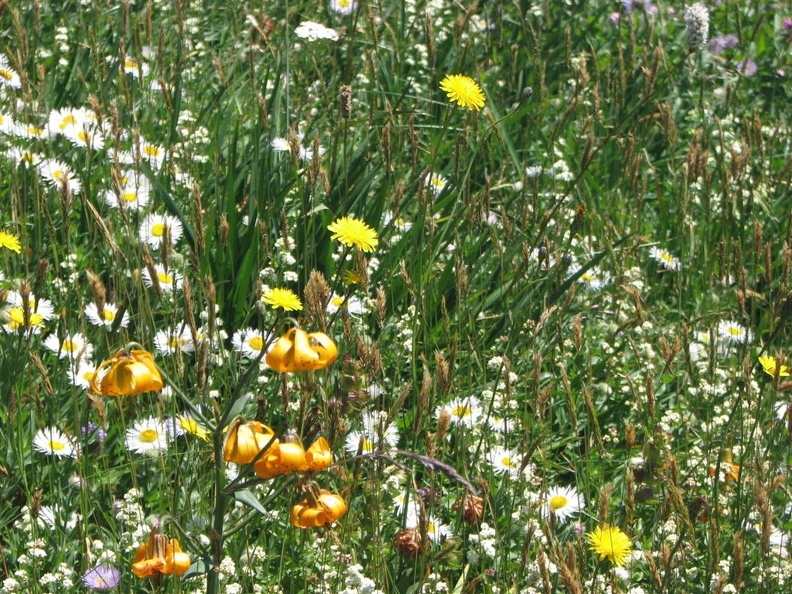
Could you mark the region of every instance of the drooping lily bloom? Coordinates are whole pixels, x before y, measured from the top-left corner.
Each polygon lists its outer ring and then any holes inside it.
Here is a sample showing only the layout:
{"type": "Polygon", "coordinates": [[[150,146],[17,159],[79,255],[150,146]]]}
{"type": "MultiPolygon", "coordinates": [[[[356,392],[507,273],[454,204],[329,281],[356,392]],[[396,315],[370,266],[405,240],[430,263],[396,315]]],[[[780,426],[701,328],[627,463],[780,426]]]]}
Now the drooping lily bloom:
{"type": "Polygon", "coordinates": [[[308,334],[303,329],[294,327],[278,339],[268,352],[266,358],[266,363],[273,369],[279,372],[288,373],[299,371],[316,370],[323,369],[334,362],[338,354],[337,348],[333,341],[324,333],[316,332],[308,334]]]}
{"type": "Polygon", "coordinates": [[[147,541],[139,547],[132,564],[132,572],[139,578],[148,578],[172,574],[183,575],[188,569],[191,563],[191,559],[189,554],[182,552],[178,539],[171,539],[154,528],[147,541]]]}
{"type": "Polygon", "coordinates": [[[108,396],[118,396],[135,395],[150,391],[160,391],[163,387],[163,381],[150,352],[143,350],[132,350],[128,352],[121,348],[113,357],[102,362],[97,368],[90,382],[91,389],[98,394],[108,396]]]}
{"type": "Polygon", "coordinates": [[[319,527],[336,521],[346,513],[347,507],[344,499],[340,495],[332,493],[324,489],[320,489],[317,496],[310,496],[301,502],[294,505],[290,515],[291,523],[298,528],[304,528],[319,527]]]}
{"type": "Polygon", "coordinates": [[[245,422],[237,418],[229,427],[224,449],[224,460],[240,464],[248,464],[254,460],[259,453],[272,441],[268,452],[277,446],[278,440],[271,441],[275,432],[269,427],[257,421],[249,421],[245,422]]]}
{"type": "Polygon", "coordinates": [[[305,450],[298,436],[292,433],[287,433],[262,456],[256,461],[254,466],[256,474],[260,478],[267,479],[293,472],[315,472],[323,470],[330,466],[333,460],[331,451],[327,440],[323,437],[318,438],[309,449],[305,450]]]}

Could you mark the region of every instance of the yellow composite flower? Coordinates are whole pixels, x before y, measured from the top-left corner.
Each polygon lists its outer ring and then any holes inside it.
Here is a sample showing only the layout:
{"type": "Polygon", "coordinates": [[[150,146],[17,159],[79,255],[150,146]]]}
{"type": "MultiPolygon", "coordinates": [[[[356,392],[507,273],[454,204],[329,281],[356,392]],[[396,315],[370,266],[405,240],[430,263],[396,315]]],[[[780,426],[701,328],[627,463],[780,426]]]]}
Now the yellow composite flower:
{"type": "Polygon", "coordinates": [[[8,233],[4,231],[0,231],[0,248],[4,248],[13,251],[17,253],[21,253],[21,246],[19,238],[12,234],[8,233]]]}
{"type": "Polygon", "coordinates": [[[330,239],[338,239],[344,246],[353,246],[360,249],[365,252],[373,252],[378,244],[378,237],[377,232],[362,220],[351,217],[341,217],[330,224],[328,228],[333,234],[330,239]]]}
{"type": "Polygon", "coordinates": [[[620,528],[604,524],[603,526],[599,526],[592,532],[586,534],[590,544],[590,549],[600,555],[600,560],[609,559],[611,563],[617,566],[621,566],[626,562],[632,551],[632,543],[630,539],[620,528]]]}
{"type": "Polygon", "coordinates": [[[262,301],[266,304],[271,306],[276,309],[280,308],[286,311],[299,311],[304,308],[299,297],[294,292],[289,289],[279,288],[272,288],[264,292],[262,296],[262,301]]]}
{"type": "Polygon", "coordinates": [[[448,98],[452,103],[456,102],[459,106],[471,110],[479,111],[486,104],[486,98],[478,83],[468,76],[457,74],[452,75],[448,75],[440,82],[440,88],[447,93],[448,98]]]}
{"type": "Polygon", "coordinates": [[[780,365],[780,370],[776,358],[769,355],[765,355],[758,358],[759,363],[762,365],[763,371],[772,377],[778,376],[781,377],[790,377],[789,367],[785,365],[780,365]]]}

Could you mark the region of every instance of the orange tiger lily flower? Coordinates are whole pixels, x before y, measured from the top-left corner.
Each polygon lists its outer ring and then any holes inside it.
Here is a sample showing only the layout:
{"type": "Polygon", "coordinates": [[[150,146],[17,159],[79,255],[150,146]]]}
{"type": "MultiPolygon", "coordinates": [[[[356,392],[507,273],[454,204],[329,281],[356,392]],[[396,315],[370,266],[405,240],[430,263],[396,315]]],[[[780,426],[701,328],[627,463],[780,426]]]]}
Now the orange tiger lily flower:
{"type": "Polygon", "coordinates": [[[160,391],[163,387],[163,381],[150,352],[143,350],[132,350],[127,352],[122,348],[111,358],[104,361],[99,365],[90,381],[90,387],[97,394],[108,396],[116,396],[135,395],[150,391],[160,391]]]}
{"type": "Polygon", "coordinates": [[[266,358],[266,363],[273,369],[282,373],[289,373],[298,371],[315,370],[323,369],[335,361],[338,353],[336,345],[327,335],[317,332],[308,334],[303,329],[295,327],[291,329],[278,339],[268,352],[266,358]]]}
{"type": "MultiPolygon", "coordinates": [[[[237,418],[229,427],[229,433],[224,446],[224,460],[240,464],[250,464],[256,457],[272,440],[274,432],[271,428],[257,421],[249,421],[245,422],[237,418]]],[[[274,440],[270,446],[270,450],[276,447],[278,442],[274,440]]]]}
{"type": "Polygon", "coordinates": [[[139,578],[148,578],[171,574],[184,575],[190,566],[191,559],[189,554],[182,552],[178,539],[172,539],[153,528],[147,541],[139,547],[132,564],[132,572],[139,578]]]}
{"type": "Polygon", "coordinates": [[[291,523],[298,528],[305,528],[318,527],[335,522],[347,512],[347,506],[345,500],[340,495],[332,493],[324,489],[320,489],[317,497],[310,496],[303,501],[293,506],[290,516],[291,523]]]}

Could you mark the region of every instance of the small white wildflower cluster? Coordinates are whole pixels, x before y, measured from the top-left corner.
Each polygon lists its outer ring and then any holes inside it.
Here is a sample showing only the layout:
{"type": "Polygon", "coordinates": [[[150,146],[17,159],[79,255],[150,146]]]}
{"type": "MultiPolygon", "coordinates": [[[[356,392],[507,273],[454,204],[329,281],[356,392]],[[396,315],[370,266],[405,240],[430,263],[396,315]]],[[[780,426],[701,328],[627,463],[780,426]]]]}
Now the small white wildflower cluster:
{"type": "Polygon", "coordinates": [[[467,552],[467,556],[468,562],[472,565],[478,565],[482,556],[488,560],[494,559],[497,554],[497,546],[496,533],[493,527],[486,523],[482,523],[478,534],[470,534],[470,540],[471,546],[467,552]]]}
{"type": "Polygon", "coordinates": [[[440,575],[430,572],[421,588],[421,594],[442,594],[450,592],[448,584],[444,581],[440,575]]]}
{"type": "Polygon", "coordinates": [[[140,494],[136,489],[132,489],[124,495],[122,500],[116,503],[115,508],[115,512],[116,518],[124,525],[124,531],[121,536],[120,543],[123,551],[127,553],[135,552],[140,544],[148,538],[151,528],[145,521],[145,515],[142,507],[139,502],[140,498],[140,494]]]}
{"type": "Polygon", "coordinates": [[[378,589],[374,581],[364,575],[362,566],[354,563],[347,568],[345,576],[344,589],[340,590],[338,594],[384,594],[382,590],[378,589]]]}

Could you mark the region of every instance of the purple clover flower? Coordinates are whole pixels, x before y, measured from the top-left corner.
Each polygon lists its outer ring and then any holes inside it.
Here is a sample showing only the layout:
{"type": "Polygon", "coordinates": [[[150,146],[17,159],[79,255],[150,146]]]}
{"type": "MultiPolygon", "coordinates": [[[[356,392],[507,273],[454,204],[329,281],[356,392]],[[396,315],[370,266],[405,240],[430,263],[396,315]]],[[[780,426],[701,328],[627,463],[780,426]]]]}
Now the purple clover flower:
{"type": "Polygon", "coordinates": [[[99,565],[86,571],[82,579],[85,586],[94,590],[109,590],[117,586],[121,579],[121,573],[118,569],[105,565],[99,565]]]}
{"type": "Polygon", "coordinates": [[[752,60],[746,58],[737,63],[737,71],[742,75],[746,77],[751,77],[757,73],[758,67],[756,63],[752,60]]]}
{"type": "Polygon", "coordinates": [[[714,55],[719,55],[723,53],[728,49],[734,48],[738,44],[739,40],[737,36],[733,34],[728,34],[723,36],[715,37],[709,42],[709,52],[714,55]]]}

